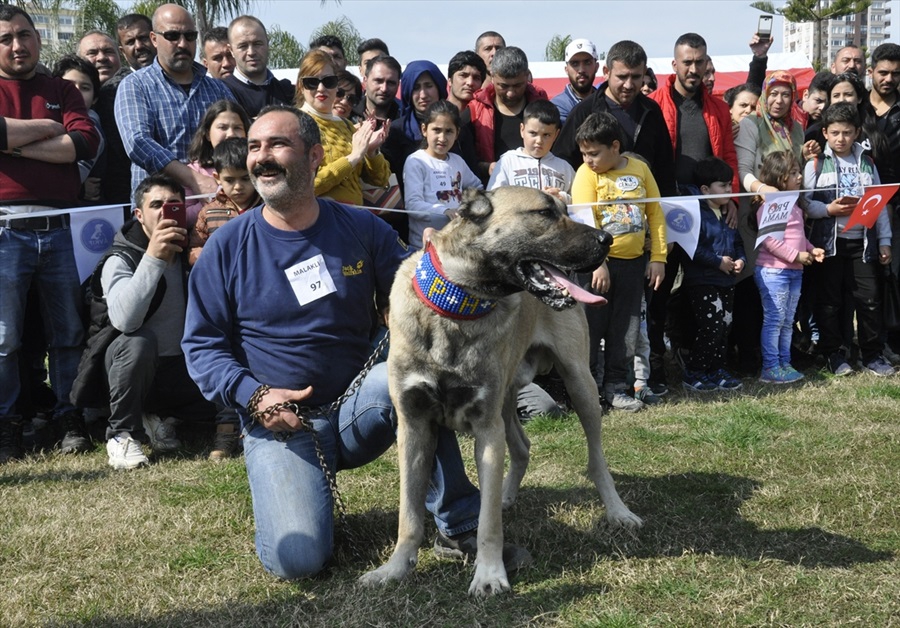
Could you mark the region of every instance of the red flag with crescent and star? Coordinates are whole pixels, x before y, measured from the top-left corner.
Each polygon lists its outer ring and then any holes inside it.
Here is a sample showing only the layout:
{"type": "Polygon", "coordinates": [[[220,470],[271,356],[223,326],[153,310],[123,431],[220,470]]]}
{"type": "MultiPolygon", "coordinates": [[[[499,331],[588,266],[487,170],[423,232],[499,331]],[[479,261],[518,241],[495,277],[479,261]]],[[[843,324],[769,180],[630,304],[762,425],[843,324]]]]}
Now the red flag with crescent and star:
{"type": "Polygon", "coordinates": [[[843,231],[845,231],[860,223],[870,230],[874,226],[881,211],[887,203],[897,192],[900,188],[900,184],[885,186],[869,187],[854,209],[843,231]]]}

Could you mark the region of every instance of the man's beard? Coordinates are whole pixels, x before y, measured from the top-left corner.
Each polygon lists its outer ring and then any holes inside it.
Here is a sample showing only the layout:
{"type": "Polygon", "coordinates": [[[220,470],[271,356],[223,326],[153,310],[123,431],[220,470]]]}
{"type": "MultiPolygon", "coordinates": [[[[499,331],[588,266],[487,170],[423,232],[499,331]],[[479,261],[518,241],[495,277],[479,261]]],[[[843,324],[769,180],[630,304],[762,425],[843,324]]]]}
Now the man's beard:
{"type": "Polygon", "coordinates": [[[291,172],[279,164],[273,161],[260,163],[255,165],[251,173],[251,179],[254,186],[267,206],[278,211],[288,211],[293,200],[305,197],[309,190],[309,171],[304,165],[298,164],[297,168],[291,172]],[[282,179],[272,183],[260,182],[259,178],[264,173],[274,173],[284,174],[282,179]]]}

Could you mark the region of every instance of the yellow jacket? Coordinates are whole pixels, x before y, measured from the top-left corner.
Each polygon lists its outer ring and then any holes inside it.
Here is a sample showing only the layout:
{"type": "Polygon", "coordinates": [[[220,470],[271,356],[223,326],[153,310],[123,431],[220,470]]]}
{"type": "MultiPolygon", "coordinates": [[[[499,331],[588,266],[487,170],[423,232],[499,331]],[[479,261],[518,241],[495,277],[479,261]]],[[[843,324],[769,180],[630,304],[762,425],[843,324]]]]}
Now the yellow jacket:
{"type": "Polygon", "coordinates": [[[649,232],[651,248],[650,262],[666,262],[666,232],[664,216],[659,202],[637,203],[629,201],[645,198],[659,198],[659,191],[654,178],[648,167],[643,161],[623,155],[627,162],[626,168],[610,170],[601,174],[594,173],[586,164],[582,164],[576,173],[572,188],[572,204],[589,203],[622,199],[622,203],[593,207],[596,226],[609,232],[615,239],[608,256],[620,259],[635,259],[644,253],[645,234],[649,232]]]}
{"type": "Polygon", "coordinates": [[[366,156],[354,167],[347,158],[352,150],[352,138],[355,128],[346,120],[318,115],[308,107],[304,107],[304,111],[311,113],[320,130],[325,156],[315,176],[315,195],[331,198],[339,202],[357,205],[363,205],[363,194],[361,184],[361,179],[372,185],[387,186],[391,174],[390,167],[384,156],[380,153],[373,157],[366,156]]]}

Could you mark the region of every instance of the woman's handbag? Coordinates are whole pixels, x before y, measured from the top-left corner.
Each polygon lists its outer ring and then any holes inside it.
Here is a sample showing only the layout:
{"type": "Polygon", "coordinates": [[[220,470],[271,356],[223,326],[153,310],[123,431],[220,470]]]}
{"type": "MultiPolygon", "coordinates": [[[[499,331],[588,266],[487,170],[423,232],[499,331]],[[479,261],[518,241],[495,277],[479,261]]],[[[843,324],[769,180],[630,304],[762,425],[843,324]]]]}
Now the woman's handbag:
{"type": "Polygon", "coordinates": [[[362,182],[363,200],[363,206],[371,209],[374,213],[379,214],[381,209],[403,209],[404,205],[396,174],[391,173],[387,186],[376,186],[362,182]]]}

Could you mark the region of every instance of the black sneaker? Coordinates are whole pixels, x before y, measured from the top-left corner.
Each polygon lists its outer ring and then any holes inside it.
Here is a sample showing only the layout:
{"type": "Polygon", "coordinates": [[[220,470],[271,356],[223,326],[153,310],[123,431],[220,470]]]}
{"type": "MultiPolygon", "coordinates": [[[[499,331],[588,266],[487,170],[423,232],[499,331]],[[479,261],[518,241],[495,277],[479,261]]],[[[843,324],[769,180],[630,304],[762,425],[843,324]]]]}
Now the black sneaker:
{"type": "MultiPolygon", "coordinates": [[[[440,559],[458,560],[466,562],[475,560],[477,553],[477,530],[472,530],[450,537],[439,530],[433,546],[433,554],[440,559]]],[[[505,569],[509,578],[518,571],[527,568],[533,563],[533,559],[529,552],[523,547],[511,544],[504,543],[502,555],[505,569]]]]}
{"type": "Polygon", "coordinates": [[[64,434],[61,443],[61,450],[63,454],[88,452],[92,449],[91,443],[88,437],[85,423],[83,417],[80,412],[74,411],[69,411],[55,417],[55,418],[64,434]]]}
{"type": "Polygon", "coordinates": [[[834,375],[839,377],[849,375],[853,373],[852,367],[850,366],[842,352],[835,352],[829,356],[827,360],[828,368],[834,375]]]}
{"type": "Polygon", "coordinates": [[[6,417],[0,418],[0,464],[15,460],[24,458],[24,451],[22,444],[23,423],[20,417],[6,417]]]}

